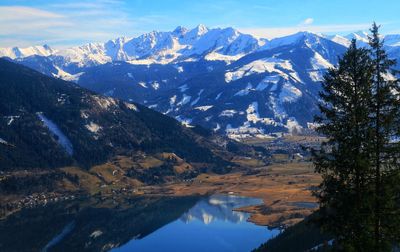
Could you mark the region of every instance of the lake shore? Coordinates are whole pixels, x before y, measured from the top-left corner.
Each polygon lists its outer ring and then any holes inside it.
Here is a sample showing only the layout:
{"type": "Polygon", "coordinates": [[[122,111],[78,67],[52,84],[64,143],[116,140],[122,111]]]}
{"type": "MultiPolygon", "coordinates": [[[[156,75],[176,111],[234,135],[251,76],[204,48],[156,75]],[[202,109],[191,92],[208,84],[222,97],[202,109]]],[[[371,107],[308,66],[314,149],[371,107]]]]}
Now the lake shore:
{"type": "Polygon", "coordinates": [[[203,195],[221,193],[239,195],[243,196],[261,198],[264,203],[263,205],[243,207],[235,210],[251,213],[249,221],[259,225],[274,227],[289,226],[296,224],[314,211],[317,207],[316,198],[312,196],[312,189],[319,184],[321,179],[319,175],[315,174],[311,163],[307,162],[298,162],[294,163],[274,164],[273,165],[256,168],[257,173],[248,175],[241,172],[237,172],[223,175],[217,175],[203,174],[190,181],[177,183],[172,183],[160,186],[150,186],[142,188],[144,195],[164,195],[185,196],[197,194],[203,195]]]}
{"type": "Polygon", "coordinates": [[[7,211],[5,217],[22,208],[40,206],[55,201],[61,201],[82,196],[118,199],[120,197],[145,196],[187,196],[196,195],[229,194],[260,198],[264,204],[260,205],[243,207],[235,210],[251,213],[249,221],[259,225],[274,227],[284,227],[294,225],[313,212],[316,206],[316,198],[312,196],[312,189],[320,183],[321,177],[315,173],[311,162],[289,162],[265,166],[255,167],[250,170],[240,170],[223,175],[213,174],[201,174],[193,179],[170,182],[158,185],[145,185],[124,180],[119,176],[109,176],[110,184],[106,186],[98,184],[98,178],[88,173],[83,173],[74,168],[63,169],[72,174],[78,174],[82,180],[81,188],[73,188],[63,184],[64,190],[54,193],[39,193],[28,195],[10,195],[2,198],[3,203],[7,202],[14,206],[7,211]]]}

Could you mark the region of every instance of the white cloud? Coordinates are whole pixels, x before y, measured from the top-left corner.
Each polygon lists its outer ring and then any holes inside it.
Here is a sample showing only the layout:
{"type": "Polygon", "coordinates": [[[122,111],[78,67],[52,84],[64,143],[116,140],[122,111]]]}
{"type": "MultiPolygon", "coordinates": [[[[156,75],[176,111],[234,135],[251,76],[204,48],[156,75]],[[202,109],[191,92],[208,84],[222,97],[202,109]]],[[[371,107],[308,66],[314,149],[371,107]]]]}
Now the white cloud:
{"type": "Polygon", "coordinates": [[[153,15],[151,16],[140,16],[132,18],[125,7],[125,3],[118,0],[74,0],[66,3],[52,3],[36,8],[21,6],[0,6],[0,47],[17,46],[22,47],[47,43],[56,47],[64,47],[74,45],[78,45],[88,42],[101,42],[124,35],[133,36],[138,35],[144,32],[142,29],[148,24],[158,24],[166,22],[166,17],[153,15]]]}
{"type": "Polygon", "coordinates": [[[311,25],[314,21],[314,19],[312,18],[307,18],[300,24],[305,25],[311,25]]]}
{"type": "Polygon", "coordinates": [[[349,32],[368,29],[370,26],[369,22],[364,24],[343,24],[321,25],[303,25],[283,27],[264,27],[242,28],[237,28],[242,32],[254,35],[254,36],[271,39],[273,38],[290,35],[300,31],[308,31],[316,33],[329,33],[327,34],[338,33],[349,32]]]}
{"type": "Polygon", "coordinates": [[[0,20],[3,22],[11,21],[15,20],[19,21],[20,20],[27,20],[39,18],[42,19],[54,19],[63,18],[63,16],[59,14],[52,12],[30,7],[20,6],[0,6],[0,20]]]}

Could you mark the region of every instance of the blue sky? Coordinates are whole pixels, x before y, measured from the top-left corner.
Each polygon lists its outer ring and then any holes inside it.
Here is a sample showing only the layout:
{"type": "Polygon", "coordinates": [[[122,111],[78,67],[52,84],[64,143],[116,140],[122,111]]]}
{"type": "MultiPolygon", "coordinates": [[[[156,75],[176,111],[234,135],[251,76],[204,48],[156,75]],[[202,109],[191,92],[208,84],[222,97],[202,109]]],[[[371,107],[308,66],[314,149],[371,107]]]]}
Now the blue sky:
{"type": "Polygon", "coordinates": [[[90,0],[0,0],[0,47],[9,46],[22,46],[46,44],[57,47],[64,47],[98,41],[104,41],[121,36],[126,36],[130,37],[154,30],[166,31],[172,30],[179,25],[191,28],[201,23],[209,27],[223,27],[232,26],[243,32],[263,37],[270,38],[291,34],[301,30],[305,30],[330,34],[346,34],[352,31],[367,30],[373,20],[382,25],[382,33],[400,33],[400,0],[346,0],[224,0],[187,0],[183,1],[173,0],[90,0]]]}

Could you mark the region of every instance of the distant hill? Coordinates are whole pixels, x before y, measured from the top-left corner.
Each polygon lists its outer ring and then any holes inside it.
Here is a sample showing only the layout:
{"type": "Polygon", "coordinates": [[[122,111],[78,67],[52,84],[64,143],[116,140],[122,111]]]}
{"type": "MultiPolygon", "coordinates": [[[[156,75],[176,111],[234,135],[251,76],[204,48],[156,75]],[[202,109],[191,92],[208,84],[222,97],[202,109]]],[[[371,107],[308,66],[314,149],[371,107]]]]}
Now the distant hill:
{"type": "Polygon", "coordinates": [[[189,163],[200,163],[205,167],[218,167],[218,169],[232,165],[229,161],[232,157],[232,153],[226,151],[227,140],[214,135],[208,130],[197,128],[187,128],[173,118],[161,114],[138,104],[130,103],[96,94],[80,87],[73,83],[49,77],[24,66],[0,58],[0,137],[3,144],[0,145],[0,162],[1,172],[13,169],[51,168],[75,165],[85,168],[104,163],[117,156],[152,155],[159,153],[174,153],[177,158],[189,163]]]}

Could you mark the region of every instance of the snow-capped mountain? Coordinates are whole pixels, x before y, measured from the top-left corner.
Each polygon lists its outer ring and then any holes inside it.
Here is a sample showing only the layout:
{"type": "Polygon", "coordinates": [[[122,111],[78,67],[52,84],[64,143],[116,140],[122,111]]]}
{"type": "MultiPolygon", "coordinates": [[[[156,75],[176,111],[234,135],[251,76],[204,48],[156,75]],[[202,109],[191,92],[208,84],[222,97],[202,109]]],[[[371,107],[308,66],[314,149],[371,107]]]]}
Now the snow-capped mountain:
{"type": "MultiPolygon", "coordinates": [[[[41,54],[27,56],[11,57],[16,61],[49,75],[73,81],[84,87],[106,95],[140,103],[175,118],[188,125],[198,124],[237,139],[242,137],[253,136],[264,137],[272,133],[300,130],[313,127],[313,117],[318,111],[317,105],[320,83],[326,70],[337,64],[338,57],[344,53],[352,38],[356,38],[361,45],[366,45],[369,36],[364,32],[358,32],[344,36],[328,36],[306,32],[301,32],[287,36],[270,40],[256,38],[231,28],[210,28],[200,25],[190,30],[180,26],[170,32],[150,32],[135,38],[123,37],[103,43],[94,43],[62,50],[53,50],[49,55],[41,54]]],[[[400,36],[386,35],[387,46],[390,57],[400,58],[400,36]]]]}
{"type": "Polygon", "coordinates": [[[8,57],[14,59],[19,58],[23,58],[35,55],[44,56],[49,56],[55,52],[54,50],[47,45],[42,45],[44,46],[33,46],[25,48],[14,47],[10,48],[0,48],[0,57],[8,57]]]}
{"type": "Polygon", "coordinates": [[[104,64],[108,62],[119,61],[127,61],[133,64],[150,64],[154,63],[165,64],[178,61],[189,60],[196,60],[206,56],[211,59],[215,59],[224,58],[228,59],[242,56],[255,50],[264,44],[265,40],[257,39],[251,35],[243,34],[232,28],[222,28],[209,29],[203,25],[199,25],[193,29],[189,30],[183,27],[177,27],[173,32],[161,32],[155,31],[147,33],[135,38],[122,37],[102,43],[91,43],[84,45],[61,50],[54,51],[46,46],[40,47],[32,47],[24,49],[16,48],[0,49],[0,56],[6,56],[13,59],[18,58],[23,58],[34,55],[45,56],[50,56],[54,58],[62,58],[64,67],[73,63],[79,67],[104,64]]]}

